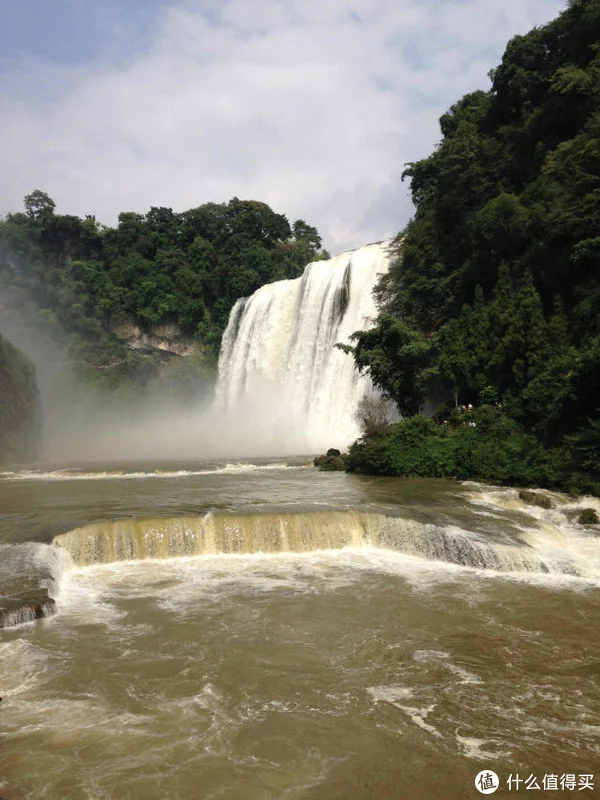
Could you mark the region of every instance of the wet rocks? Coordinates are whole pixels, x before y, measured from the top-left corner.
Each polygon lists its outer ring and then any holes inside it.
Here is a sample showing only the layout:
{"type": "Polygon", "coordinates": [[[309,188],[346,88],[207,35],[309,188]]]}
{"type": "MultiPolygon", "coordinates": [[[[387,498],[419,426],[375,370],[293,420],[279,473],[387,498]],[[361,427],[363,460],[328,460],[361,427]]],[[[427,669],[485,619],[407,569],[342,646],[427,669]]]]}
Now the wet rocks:
{"type": "Polygon", "coordinates": [[[553,507],[550,498],[539,492],[528,490],[519,490],[519,498],[524,502],[530,505],[534,505],[546,509],[550,509],[553,507]]]}
{"type": "Polygon", "coordinates": [[[325,455],[317,456],[314,460],[314,466],[318,468],[321,471],[346,471],[348,467],[347,455],[343,454],[338,450],[334,448],[330,448],[325,455]]]}
{"type": "Polygon", "coordinates": [[[54,614],[56,610],[56,605],[54,600],[48,596],[46,590],[40,590],[35,596],[28,598],[11,599],[7,598],[0,598],[0,629],[14,627],[18,625],[37,620],[54,614]]]}
{"type": "Polygon", "coordinates": [[[592,525],[599,524],[600,520],[597,513],[595,509],[591,508],[584,508],[580,513],[577,520],[579,524],[584,525],[592,525]]]}

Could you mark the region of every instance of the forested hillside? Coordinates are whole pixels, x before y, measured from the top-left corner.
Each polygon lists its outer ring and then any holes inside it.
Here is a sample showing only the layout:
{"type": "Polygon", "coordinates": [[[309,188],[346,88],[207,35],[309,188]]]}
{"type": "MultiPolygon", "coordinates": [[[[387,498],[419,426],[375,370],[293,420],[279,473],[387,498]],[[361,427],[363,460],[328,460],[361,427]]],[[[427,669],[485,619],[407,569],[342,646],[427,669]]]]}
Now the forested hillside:
{"type": "Polygon", "coordinates": [[[56,214],[54,201],[45,193],[37,189],[25,198],[25,211],[9,214],[0,224],[0,284],[17,302],[29,306],[29,315],[43,329],[66,336],[71,356],[78,362],[110,372],[111,364],[127,365],[119,374],[125,378],[153,371],[139,369],[139,357],[126,351],[113,333],[123,323],[137,325],[143,332],[158,324],[172,324],[200,344],[206,361],[215,360],[231,307],[240,296],[248,296],[264,283],[298,276],[308,262],[325,256],[317,230],[299,219],[291,226],[284,215],[275,213],[263,202],[234,199],[225,204],[208,203],[178,214],[169,208],[153,207],[146,215],[130,212],[120,213],[117,228],[103,226],[92,216],[80,217],[56,214]]]}
{"type": "MultiPolygon", "coordinates": [[[[491,89],[463,96],[440,120],[442,139],[430,157],[406,166],[416,210],[415,217],[395,241],[396,260],[391,271],[378,287],[381,313],[374,329],[356,335],[355,360],[396,403],[404,416],[416,415],[428,398],[440,419],[464,428],[465,419],[449,413],[458,406],[495,406],[529,439],[525,451],[540,445],[546,454],[552,453],[553,466],[531,472],[530,480],[560,484],[560,472],[582,470],[600,476],[600,0],[571,0],[567,9],[552,23],[510,40],[501,63],[491,74],[491,89]]],[[[379,447],[380,470],[406,474],[411,468],[392,465],[379,447]]]]}

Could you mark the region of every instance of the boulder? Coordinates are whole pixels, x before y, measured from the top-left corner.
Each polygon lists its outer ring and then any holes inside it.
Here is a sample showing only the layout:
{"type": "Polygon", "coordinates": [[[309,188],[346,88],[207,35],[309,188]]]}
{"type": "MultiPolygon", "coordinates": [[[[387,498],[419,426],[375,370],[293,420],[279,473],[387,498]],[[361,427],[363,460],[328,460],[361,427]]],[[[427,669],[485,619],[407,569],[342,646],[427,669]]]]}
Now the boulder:
{"type": "Polygon", "coordinates": [[[35,600],[30,601],[24,600],[20,602],[5,602],[0,609],[0,629],[12,627],[46,617],[55,613],[56,609],[55,601],[51,598],[47,596],[44,600],[39,601],[35,600]]]}
{"type": "Polygon", "coordinates": [[[582,525],[592,525],[599,524],[600,520],[597,513],[595,509],[591,508],[584,508],[580,513],[578,517],[578,523],[582,525]]]}
{"type": "Polygon", "coordinates": [[[537,506],[546,509],[550,509],[553,507],[552,502],[549,497],[538,492],[527,490],[519,490],[519,498],[528,504],[537,506]]]}
{"type": "Polygon", "coordinates": [[[348,466],[347,457],[348,456],[340,454],[338,450],[336,455],[330,455],[331,450],[325,455],[317,456],[314,460],[314,466],[318,468],[321,471],[346,471],[348,466]]]}

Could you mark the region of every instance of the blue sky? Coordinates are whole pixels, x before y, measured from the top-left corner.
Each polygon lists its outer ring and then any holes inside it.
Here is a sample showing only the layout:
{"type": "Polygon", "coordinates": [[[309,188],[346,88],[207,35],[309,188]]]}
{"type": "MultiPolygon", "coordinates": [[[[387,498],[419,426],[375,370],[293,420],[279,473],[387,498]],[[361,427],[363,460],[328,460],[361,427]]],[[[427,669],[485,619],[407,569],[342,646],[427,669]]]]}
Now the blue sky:
{"type": "Polygon", "coordinates": [[[147,211],[151,205],[167,205],[179,211],[209,201],[223,202],[234,196],[263,200],[293,220],[300,217],[317,226],[331,252],[391,236],[404,226],[412,212],[407,186],[399,181],[404,163],[427,155],[439,140],[438,117],[465,92],[488,87],[487,72],[499,62],[508,38],[552,19],[565,5],[564,0],[293,0],[55,0],[4,0],[0,6],[0,215],[21,208],[24,195],[38,187],[51,194],[61,213],[91,214],[111,225],[121,210],[147,211]]]}
{"type": "Polygon", "coordinates": [[[112,62],[130,59],[133,53],[138,53],[151,44],[158,31],[159,24],[167,4],[158,0],[105,0],[101,3],[84,0],[25,0],[21,2],[6,0],[0,10],[0,61],[2,70],[10,69],[10,63],[29,59],[74,67],[96,61],[112,62]]]}

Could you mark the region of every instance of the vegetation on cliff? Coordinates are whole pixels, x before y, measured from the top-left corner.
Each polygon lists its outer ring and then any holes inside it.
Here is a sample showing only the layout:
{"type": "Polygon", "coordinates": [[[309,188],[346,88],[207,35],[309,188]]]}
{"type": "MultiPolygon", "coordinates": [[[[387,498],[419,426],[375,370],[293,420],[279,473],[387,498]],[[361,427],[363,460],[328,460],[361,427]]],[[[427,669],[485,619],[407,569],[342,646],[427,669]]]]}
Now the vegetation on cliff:
{"type": "Polygon", "coordinates": [[[483,405],[472,409],[456,409],[444,420],[418,415],[414,415],[401,422],[389,426],[383,435],[365,436],[351,446],[347,457],[347,468],[353,472],[371,474],[449,478],[525,486],[535,486],[600,495],[600,484],[595,470],[582,463],[580,451],[572,439],[556,447],[545,446],[537,437],[495,406],[483,405]]]}
{"type": "Polygon", "coordinates": [[[0,336],[0,462],[27,460],[35,454],[39,441],[40,429],[38,392],[33,365],[26,359],[24,355],[5,339],[0,336]]]}
{"type": "Polygon", "coordinates": [[[384,443],[363,443],[362,455],[354,449],[354,468],[376,468],[385,449],[385,469],[397,474],[444,474],[553,485],[573,468],[586,484],[600,482],[600,39],[600,0],[573,0],[557,20],[510,40],[501,63],[491,74],[492,89],[463,96],[440,120],[442,140],[429,158],[407,165],[403,176],[409,178],[417,214],[394,242],[396,258],[390,271],[377,288],[380,312],[375,328],[355,334],[354,356],[358,367],[370,374],[375,384],[394,400],[405,418],[419,413],[427,397],[441,420],[460,405],[497,406],[497,419],[486,447],[493,448],[495,436],[522,443],[509,455],[506,449],[469,466],[448,456],[449,449],[471,443],[476,449],[482,430],[458,426],[439,427],[433,421],[417,420],[394,426],[384,443]],[[424,460],[411,461],[399,453],[419,433],[424,460]]]}
{"type": "Polygon", "coordinates": [[[92,216],[57,215],[53,199],[37,189],[25,198],[25,211],[9,214],[0,224],[0,282],[22,301],[31,305],[40,325],[65,331],[71,355],[77,361],[105,370],[118,365],[123,376],[152,370],[152,364],[144,366],[136,354],[128,353],[113,333],[123,322],[146,331],[159,324],[173,324],[200,343],[206,361],[215,360],[231,307],[239,297],[250,295],[261,285],[277,280],[299,276],[308,262],[325,256],[317,230],[300,219],[290,225],[287,218],[260,202],[235,199],[223,204],[208,203],[178,214],[169,208],[153,207],[144,215],[132,212],[120,213],[117,228],[103,226],[92,216]]]}

